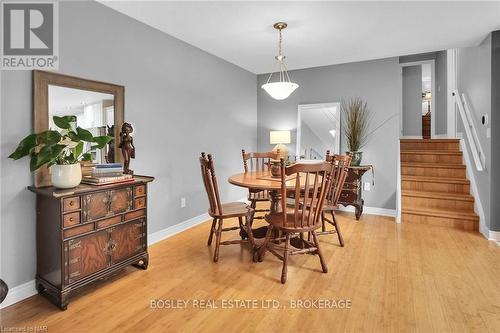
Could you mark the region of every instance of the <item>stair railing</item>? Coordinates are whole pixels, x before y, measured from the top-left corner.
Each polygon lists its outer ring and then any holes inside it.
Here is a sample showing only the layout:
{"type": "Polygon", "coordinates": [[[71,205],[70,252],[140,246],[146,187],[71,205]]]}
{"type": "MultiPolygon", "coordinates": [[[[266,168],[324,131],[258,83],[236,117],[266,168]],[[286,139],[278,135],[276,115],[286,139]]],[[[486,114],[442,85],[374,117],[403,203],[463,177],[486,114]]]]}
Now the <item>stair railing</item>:
{"type": "Polygon", "coordinates": [[[471,152],[476,166],[477,171],[483,171],[485,166],[485,156],[479,140],[472,116],[469,103],[468,102],[465,94],[460,95],[458,90],[454,90],[452,94],[455,98],[456,103],[464,126],[466,135],[471,148],[471,152]]]}

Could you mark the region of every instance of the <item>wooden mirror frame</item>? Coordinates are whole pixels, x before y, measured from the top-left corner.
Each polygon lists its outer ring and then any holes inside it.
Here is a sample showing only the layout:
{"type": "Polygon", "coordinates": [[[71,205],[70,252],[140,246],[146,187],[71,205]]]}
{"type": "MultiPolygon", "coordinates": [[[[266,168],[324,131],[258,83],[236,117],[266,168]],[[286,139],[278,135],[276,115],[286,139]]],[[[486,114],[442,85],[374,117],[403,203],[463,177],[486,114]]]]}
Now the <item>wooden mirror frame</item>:
{"type": "MultiPolygon", "coordinates": [[[[123,157],[119,148],[119,134],[124,121],[124,86],[80,78],[57,73],[34,70],[33,75],[34,128],[34,133],[39,133],[48,130],[49,119],[48,100],[49,102],[48,90],[48,86],[51,85],[110,94],[114,95],[114,115],[115,159],[116,162],[123,162],[123,157]]],[[[44,166],[34,172],[34,179],[35,187],[51,186],[51,179],[48,167],[44,166]]]]}

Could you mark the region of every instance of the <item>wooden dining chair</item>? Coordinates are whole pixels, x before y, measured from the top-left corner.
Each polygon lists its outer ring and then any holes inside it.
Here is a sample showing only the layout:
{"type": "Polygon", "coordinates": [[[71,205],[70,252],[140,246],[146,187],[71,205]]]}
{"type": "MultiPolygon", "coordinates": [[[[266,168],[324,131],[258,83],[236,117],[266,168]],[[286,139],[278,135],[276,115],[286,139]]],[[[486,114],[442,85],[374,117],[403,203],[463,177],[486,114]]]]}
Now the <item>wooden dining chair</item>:
{"type": "Polygon", "coordinates": [[[243,202],[233,202],[221,204],[213,159],[211,154],[206,155],[203,151],[199,159],[200,163],[203,182],[206,190],[209,202],[209,206],[208,213],[213,219],[207,244],[211,245],[214,232],[216,236],[216,245],[213,258],[214,263],[218,261],[220,245],[225,245],[246,243],[250,243],[253,250],[254,244],[254,240],[251,228],[252,223],[253,209],[243,202]],[[240,229],[240,234],[245,233],[249,239],[241,239],[225,241],[221,241],[222,236],[222,232],[230,231],[240,229]],[[239,226],[235,227],[222,228],[224,220],[229,218],[238,218],[239,226]],[[245,217],[245,223],[242,222],[245,217]]]}
{"type": "MultiPolygon", "coordinates": [[[[276,153],[272,152],[254,152],[248,153],[242,148],[242,155],[245,174],[247,172],[270,172],[270,161],[279,159],[279,149],[276,153]]],[[[257,202],[269,202],[270,200],[268,190],[262,189],[249,189],[248,198],[251,204],[250,206],[254,209],[255,212],[268,212],[271,210],[269,208],[263,209],[256,209],[257,202]]],[[[263,216],[257,216],[253,219],[263,219],[263,216]]]]}
{"type": "Polygon", "coordinates": [[[258,254],[258,260],[262,261],[267,250],[268,250],[283,261],[281,282],[285,284],[287,277],[287,271],[288,259],[290,255],[312,253],[318,255],[324,274],[328,271],[327,266],[322,254],[316,233],[317,229],[321,228],[321,224],[320,219],[326,194],[328,190],[331,179],[333,167],[331,163],[323,162],[312,164],[296,164],[286,167],[283,159],[281,159],[281,206],[284,208],[282,212],[266,215],[265,219],[269,224],[264,242],[259,249],[258,254]],[[303,233],[309,233],[312,235],[313,243],[303,240],[301,242],[307,242],[308,247],[298,249],[290,246],[290,240],[293,235],[299,235],[303,233]],[[287,193],[294,192],[294,197],[295,203],[291,209],[286,208],[287,193]],[[283,236],[270,241],[273,230],[277,230],[283,236]],[[281,245],[279,242],[284,240],[283,256],[274,249],[281,245]],[[287,188],[287,180],[296,182],[294,188],[287,188]],[[301,189],[303,189],[304,196],[301,196],[301,189]]]}
{"type": "Polygon", "coordinates": [[[338,203],[344,184],[352,158],[352,154],[340,155],[330,155],[330,151],[326,151],[326,162],[332,164],[333,168],[332,178],[330,183],[330,187],[327,193],[321,216],[322,224],[321,228],[323,229],[316,235],[334,234],[336,233],[341,246],[344,247],[344,242],[341,231],[335,216],[335,210],[338,209],[338,203]],[[327,230],[326,225],[327,223],[333,226],[334,230],[327,230]],[[330,213],[332,219],[330,220],[326,217],[326,213],[330,213]]]}

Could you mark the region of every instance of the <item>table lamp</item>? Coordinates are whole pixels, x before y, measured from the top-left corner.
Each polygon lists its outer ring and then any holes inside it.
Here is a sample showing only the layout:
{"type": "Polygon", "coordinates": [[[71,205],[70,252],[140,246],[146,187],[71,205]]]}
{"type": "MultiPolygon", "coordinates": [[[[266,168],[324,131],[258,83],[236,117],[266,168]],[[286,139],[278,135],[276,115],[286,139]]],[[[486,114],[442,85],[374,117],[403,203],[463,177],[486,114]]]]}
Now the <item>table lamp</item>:
{"type": "Polygon", "coordinates": [[[279,149],[279,157],[282,158],[287,159],[288,155],[288,148],[284,145],[286,144],[290,144],[291,142],[291,135],[290,131],[270,131],[270,144],[273,144],[277,145],[273,148],[272,152],[277,153],[279,149]]]}

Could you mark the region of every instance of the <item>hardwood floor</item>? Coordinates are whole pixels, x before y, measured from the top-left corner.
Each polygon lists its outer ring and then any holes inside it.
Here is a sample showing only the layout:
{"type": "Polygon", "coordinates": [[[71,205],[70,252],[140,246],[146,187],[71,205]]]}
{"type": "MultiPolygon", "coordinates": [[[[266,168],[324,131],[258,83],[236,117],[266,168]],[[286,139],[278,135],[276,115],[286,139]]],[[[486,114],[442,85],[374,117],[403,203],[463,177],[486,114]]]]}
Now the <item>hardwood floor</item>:
{"type": "Polygon", "coordinates": [[[416,331],[500,331],[500,247],[486,240],[476,232],[411,223],[396,225],[392,218],[366,215],[357,222],[350,213],[339,213],[339,220],[346,244],[345,249],[338,246],[336,235],[322,236],[320,240],[330,272],[323,275],[318,257],[307,255],[291,257],[288,269],[288,282],[284,285],[280,284],[281,262],[269,253],[263,263],[253,263],[245,245],[222,246],[218,263],[212,263],[212,248],[206,246],[210,221],[150,247],[150,265],[147,271],[130,268],[107,281],[99,282],[97,288],[73,299],[66,312],[62,312],[38,295],[0,311],[1,327],[47,326],[48,332],[116,332],[139,331],[164,332],[279,331],[283,332],[298,331],[320,332],[345,331],[391,332],[416,331]],[[151,309],[150,304],[151,299],[174,300],[216,300],[217,309],[196,309],[191,301],[185,309],[151,309]],[[290,309],[291,300],[351,300],[351,309],[290,309]],[[222,300],[263,300],[279,300],[284,308],[222,309],[222,300]]]}

